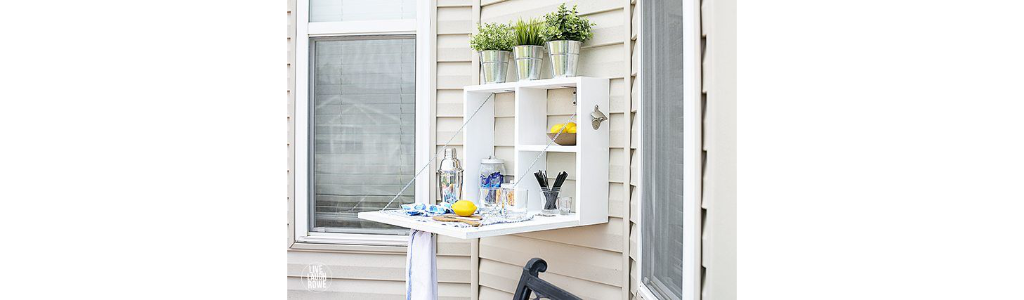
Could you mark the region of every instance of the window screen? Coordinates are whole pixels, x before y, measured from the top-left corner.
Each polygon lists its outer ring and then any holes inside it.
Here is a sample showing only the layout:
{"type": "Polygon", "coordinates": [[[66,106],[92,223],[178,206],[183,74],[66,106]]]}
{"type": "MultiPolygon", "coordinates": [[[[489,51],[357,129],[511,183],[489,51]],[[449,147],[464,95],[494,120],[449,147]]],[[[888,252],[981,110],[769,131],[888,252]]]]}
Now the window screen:
{"type": "MultiPolygon", "coordinates": [[[[329,232],[405,234],[408,230],[375,222],[358,220],[357,212],[379,210],[394,197],[413,176],[415,159],[415,40],[411,37],[388,37],[383,38],[312,39],[312,110],[310,162],[311,178],[311,232],[329,232]]],[[[414,202],[414,188],[408,188],[391,207],[414,202]]]]}
{"type": "Polygon", "coordinates": [[[683,144],[683,32],[682,1],[647,1],[643,3],[642,70],[642,114],[643,138],[642,209],[642,282],[661,299],[678,299],[682,298],[683,242],[683,146],[691,146],[683,144]]]}

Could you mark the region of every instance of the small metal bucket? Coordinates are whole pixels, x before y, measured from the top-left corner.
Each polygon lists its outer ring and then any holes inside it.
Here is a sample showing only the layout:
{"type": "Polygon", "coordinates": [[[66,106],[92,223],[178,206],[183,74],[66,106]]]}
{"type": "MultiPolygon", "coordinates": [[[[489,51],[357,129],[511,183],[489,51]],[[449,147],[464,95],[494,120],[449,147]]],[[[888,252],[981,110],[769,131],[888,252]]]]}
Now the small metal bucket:
{"type": "Polygon", "coordinates": [[[482,76],[484,84],[497,83],[505,83],[511,54],[509,51],[493,50],[485,50],[480,52],[480,60],[482,76]]]}
{"type": "Polygon", "coordinates": [[[513,53],[519,81],[530,80],[535,80],[540,79],[541,67],[543,62],[544,50],[544,46],[528,45],[521,45],[513,47],[513,53]]]}
{"type": "Polygon", "coordinates": [[[561,77],[572,77],[577,76],[578,65],[580,49],[582,43],[578,41],[563,40],[551,41],[547,42],[547,48],[550,58],[552,69],[552,77],[556,78],[561,77]]]}

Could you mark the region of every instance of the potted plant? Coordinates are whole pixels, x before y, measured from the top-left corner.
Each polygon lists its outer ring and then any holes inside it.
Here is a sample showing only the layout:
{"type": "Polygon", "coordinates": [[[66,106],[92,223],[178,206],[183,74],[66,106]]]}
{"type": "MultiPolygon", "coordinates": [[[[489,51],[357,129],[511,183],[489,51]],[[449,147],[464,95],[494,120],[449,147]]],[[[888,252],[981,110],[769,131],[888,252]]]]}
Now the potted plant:
{"type": "Polygon", "coordinates": [[[514,41],[512,30],[507,24],[489,23],[488,24],[478,25],[478,33],[471,36],[470,44],[471,48],[479,52],[483,80],[485,84],[494,83],[503,83],[505,80],[514,41]]]}
{"type": "Polygon", "coordinates": [[[593,36],[591,29],[596,24],[583,17],[578,16],[576,5],[569,11],[564,3],[554,12],[545,15],[545,27],[541,35],[545,39],[547,48],[551,61],[553,77],[571,77],[576,76],[581,45],[593,36]]]}
{"type": "Polygon", "coordinates": [[[515,41],[515,46],[513,48],[513,55],[519,80],[535,80],[540,78],[540,74],[544,53],[544,40],[541,34],[545,27],[543,22],[539,19],[531,19],[527,20],[519,19],[512,27],[514,31],[515,41]]]}

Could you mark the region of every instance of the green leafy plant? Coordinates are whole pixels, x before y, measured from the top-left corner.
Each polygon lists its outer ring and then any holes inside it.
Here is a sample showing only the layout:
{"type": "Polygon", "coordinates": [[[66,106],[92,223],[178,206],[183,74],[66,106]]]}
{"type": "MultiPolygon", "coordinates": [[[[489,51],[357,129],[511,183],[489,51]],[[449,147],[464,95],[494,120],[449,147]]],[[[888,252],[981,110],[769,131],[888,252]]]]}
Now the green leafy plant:
{"type": "Polygon", "coordinates": [[[488,24],[478,25],[478,30],[477,34],[471,35],[470,45],[472,49],[477,51],[492,50],[510,51],[514,45],[515,41],[511,27],[507,24],[493,23],[486,23],[488,24]]]}
{"type": "Polygon", "coordinates": [[[596,24],[583,17],[578,16],[577,8],[575,5],[570,12],[564,3],[556,11],[545,15],[545,27],[541,34],[545,41],[566,40],[570,40],[584,42],[592,38],[593,34],[591,28],[596,24]]]}
{"type": "Polygon", "coordinates": [[[544,23],[539,19],[533,18],[524,21],[521,17],[512,27],[514,31],[516,45],[531,45],[542,46],[545,41],[541,34],[545,27],[544,23]]]}

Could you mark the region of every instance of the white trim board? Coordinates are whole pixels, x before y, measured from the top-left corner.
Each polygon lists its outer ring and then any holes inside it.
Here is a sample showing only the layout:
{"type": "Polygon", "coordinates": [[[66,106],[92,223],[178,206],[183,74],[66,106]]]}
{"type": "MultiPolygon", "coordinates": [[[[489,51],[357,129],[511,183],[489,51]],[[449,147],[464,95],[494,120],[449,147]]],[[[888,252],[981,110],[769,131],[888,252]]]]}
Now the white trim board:
{"type": "MultiPolygon", "coordinates": [[[[682,277],[682,300],[696,300],[701,298],[700,258],[701,240],[700,198],[701,194],[701,150],[703,146],[701,138],[702,122],[700,96],[700,85],[699,36],[700,32],[699,23],[700,2],[692,0],[677,0],[683,3],[683,41],[684,79],[684,100],[686,126],[684,126],[684,144],[689,146],[684,148],[684,165],[693,166],[684,172],[684,211],[683,222],[683,239],[684,243],[682,257],[683,264],[682,277]]],[[[638,268],[637,277],[638,293],[645,299],[658,299],[642,281],[643,268],[643,175],[637,181],[639,204],[637,208],[642,212],[638,214],[637,229],[642,231],[637,234],[637,260],[638,268]]],[[[642,46],[638,58],[638,70],[636,83],[642,90],[644,77],[643,66],[644,61],[643,50],[643,0],[637,3],[638,16],[637,41],[642,46]]],[[[637,152],[641,164],[639,173],[643,174],[642,166],[643,162],[643,92],[639,93],[636,125],[640,124],[637,152]]]]}

